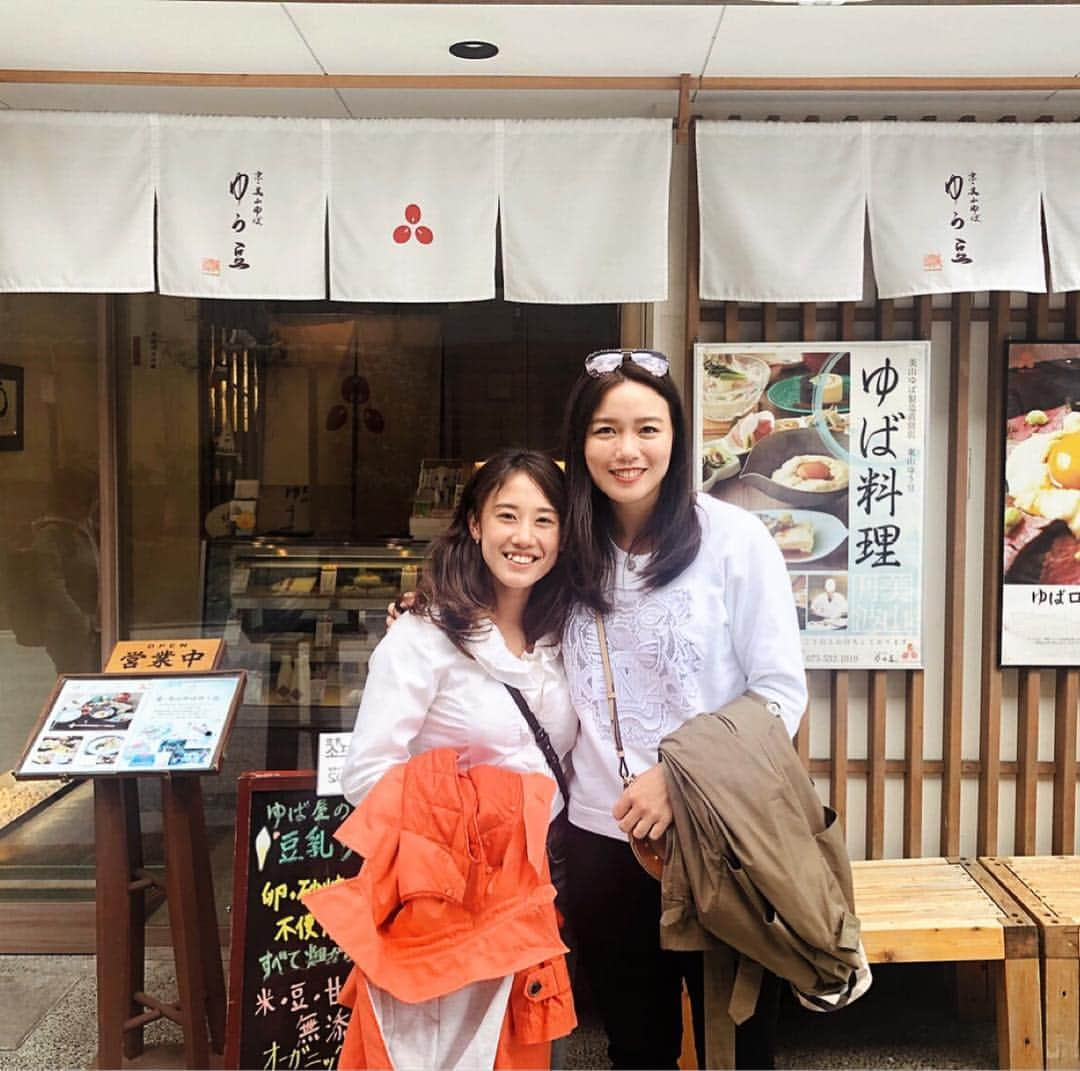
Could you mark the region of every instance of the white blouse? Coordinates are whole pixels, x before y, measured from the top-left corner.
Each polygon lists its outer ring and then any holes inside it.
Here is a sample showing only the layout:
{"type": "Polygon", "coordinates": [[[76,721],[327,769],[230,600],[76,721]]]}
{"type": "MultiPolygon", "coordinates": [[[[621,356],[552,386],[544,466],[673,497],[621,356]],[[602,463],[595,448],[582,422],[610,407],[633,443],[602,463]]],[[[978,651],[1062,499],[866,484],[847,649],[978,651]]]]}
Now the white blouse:
{"type": "MultiPolygon", "coordinates": [[[[632,558],[617,548],[611,611],[605,618],[622,737],[631,774],[641,774],[657,762],[659,741],[695,715],[717,709],[750,689],[778,705],[789,732],[795,733],[807,704],[807,691],[795,605],[783,556],[761,521],[751,513],[701,494],[696,498],[703,530],[700,551],[684,572],[667,584],[650,592],[643,591],[640,573],[648,558],[632,558]]],[[[569,820],[578,827],[615,838],[624,838],[610,810],[622,791],[612,733],[598,636],[592,612],[577,606],[566,625],[563,652],[573,700],[581,721],[581,734],[574,751],[569,820]]]]}
{"type": "MultiPolygon", "coordinates": [[[[497,628],[492,625],[477,639],[467,644],[471,658],[461,652],[438,626],[417,614],[406,613],[393,625],[373,653],[342,777],[344,796],[356,805],[389,768],[406,761],[413,755],[438,747],[451,747],[457,752],[460,770],[484,764],[553,776],[529,726],[503,684],[519,688],[536,718],[547,731],[557,755],[563,760],[576,740],[578,723],[570,700],[556,636],[547,637],[520,658],[510,652],[497,628]]],[[[560,792],[555,792],[552,817],[564,807],[560,792]]]]}

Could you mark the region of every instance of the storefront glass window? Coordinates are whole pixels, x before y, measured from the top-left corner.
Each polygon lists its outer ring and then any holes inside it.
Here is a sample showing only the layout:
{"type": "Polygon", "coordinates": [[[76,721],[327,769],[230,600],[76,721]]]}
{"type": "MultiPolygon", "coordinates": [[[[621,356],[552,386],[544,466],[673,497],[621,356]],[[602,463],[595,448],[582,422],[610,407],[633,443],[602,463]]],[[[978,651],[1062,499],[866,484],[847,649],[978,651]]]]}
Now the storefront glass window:
{"type": "MultiPolygon", "coordinates": [[[[0,452],[0,498],[7,563],[34,546],[32,621],[15,619],[20,574],[7,567],[0,609],[0,695],[7,715],[0,728],[4,765],[14,764],[57,674],[99,668],[96,486],[98,470],[98,338],[110,338],[106,360],[117,384],[117,515],[104,520],[118,536],[117,609],[120,639],[142,641],[213,636],[226,640],[226,665],[246,667],[250,679],[220,775],[202,779],[221,922],[229,902],[237,775],[244,770],[311,768],[319,731],[350,729],[389,598],[416,583],[427,542],[444,523],[458,479],[487,454],[510,443],[558,451],[563,401],[587,351],[619,342],[616,307],[511,306],[503,302],[393,306],[188,300],[150,294],[111,298],[0,296],[0,363],[24,368],[26,442],[22,452],[0,452]]],[[[93,897],[93,789],[83,782],[0,844],[10,874],[15,866],[51,865],[52,895],[93,897]]],[[[145,863],[161,863],[160,791],[154,777],[138,779],[145,863]]]]}
{"type": "MultiPolygon", "coordinates": [[[[60,672],[94,672],[100,669],[99,556],[99,421],[97,403],[99,317],[103,315],[103,300],[89,295],[36,295],[0,294],[0,770],[10,771],[16,764],[60,672]]],[[[31,898],[62,886],[78,888],[93,871],[93,834],[87,791],[61,781],[68,752],[62,739],[36,757],[42,771],[57,774],[56,779],[16,783],[9,773],[0,774],[0,898],[31,898]]]]}

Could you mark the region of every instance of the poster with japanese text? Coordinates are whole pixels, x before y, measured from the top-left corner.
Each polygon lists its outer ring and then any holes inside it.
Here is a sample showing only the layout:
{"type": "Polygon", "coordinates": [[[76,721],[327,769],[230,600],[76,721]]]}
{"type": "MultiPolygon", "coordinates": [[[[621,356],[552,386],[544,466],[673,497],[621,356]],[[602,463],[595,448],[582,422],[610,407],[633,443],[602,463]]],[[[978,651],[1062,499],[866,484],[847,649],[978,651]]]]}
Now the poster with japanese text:
{"type": "Polygon", "coordinates": [[[1080,344],[1011,342],[1007,347],[1004,426],[1004,477],[1001,636],[1001,665],[1007,666],[1057,667],[1080,665],[1080,344]]]}
{"type": "Polygon", "coordinates": [[[16,771],[19,777],[55,777],[61,775],[102,775],[205,772],[218,770],[225,742],[242,693],[245,675],[242,670],[191,675],[121,676],[95,675],[61,677],[16,771]]]}
{"type": "Polygon", "coordinates": [[[766,527],[785,557],[798,616],[806,668],[922,667],[922,551],[929,364],[929,342],[799,343],[758,344],[699,344],[694,346],[695,458],[699,490],[754,513],[766,527]]]}
{"type": "Polygon", "coordinates": [[[242,774],[239,781],[233,903],[234,907],[226,1039],[225,1068],[335,1068],[351,1012],[337,1001],[352,964],[299,899],[305,893],[356,875],[362,860],[332,835],[353,809],[344,799],[317,799],[313,772],[251,772],[242,774]]]}

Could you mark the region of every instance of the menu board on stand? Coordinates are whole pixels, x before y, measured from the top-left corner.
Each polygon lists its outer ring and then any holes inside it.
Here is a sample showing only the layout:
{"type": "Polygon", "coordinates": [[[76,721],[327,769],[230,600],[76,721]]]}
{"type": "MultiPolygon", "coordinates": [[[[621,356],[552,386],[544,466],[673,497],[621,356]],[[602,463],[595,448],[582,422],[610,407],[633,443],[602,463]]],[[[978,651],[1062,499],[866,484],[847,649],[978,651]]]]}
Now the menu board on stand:
{"type": "Polygon", "coordinates": [[[351,966],[335,943],[326,935],[300,901],[302,893],[356,875],[362,860],[331,836],[352,810],[342,796],[317,797],[315,771],[247,772],[239,778],[229,995],[225,1057],[225,1068],[335,1067],[348,1022],[350,1010],[336,1002],[351,966]]]}
{"type": "Polygon", "coordinates": [[[109,660],[118,673],[60,676],[26,745],[14,775],[20,778],[54,777],[59,773],[92,778],[94,791],[98,1067],[116,1067],[144,1052],[143,1027],[163,1017],[181,1025],[187,1067],[209,1068],[211,1050],[220,1053],[224,1046],[225,996],[200,775],[218,772],[245,683],[245,671],[203,670],[219,659],[222,647],[189,646],[188,641],[162,641],[155,645],[159,659],[128,643],[109,660]],[[167,897],[179,998],[174,1004],[145,993],[145,925],[151,896],[167,897]],[[138,786],[138,776],[156,775],[161,781],[164,875],[144,868],[138,786]],[[166,665],[176,655],[179,665],[166,665]]]}

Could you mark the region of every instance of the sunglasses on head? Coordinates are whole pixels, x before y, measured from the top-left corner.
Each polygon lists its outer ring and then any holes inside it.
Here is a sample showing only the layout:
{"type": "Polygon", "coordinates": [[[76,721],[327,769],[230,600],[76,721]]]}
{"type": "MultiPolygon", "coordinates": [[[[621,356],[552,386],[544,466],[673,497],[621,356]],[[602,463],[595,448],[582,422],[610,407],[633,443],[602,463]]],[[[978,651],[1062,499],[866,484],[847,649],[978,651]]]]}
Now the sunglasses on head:
{"type": "Polygon", "coordinates": [[[662,352],[651,350],[619,349],[608,349],[593,352],[586,357],[584,365],[586,373],[595,378],[610,373],[621,367],[625,360],[629,360],[653,376],[660,377],[669,371],[669,360],[662,352]]]}

